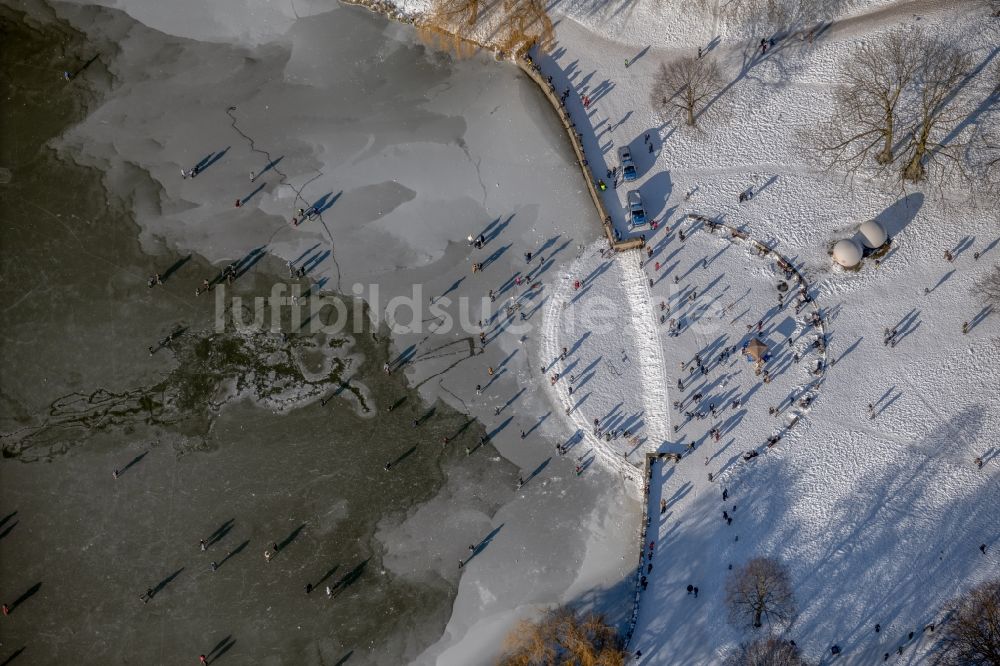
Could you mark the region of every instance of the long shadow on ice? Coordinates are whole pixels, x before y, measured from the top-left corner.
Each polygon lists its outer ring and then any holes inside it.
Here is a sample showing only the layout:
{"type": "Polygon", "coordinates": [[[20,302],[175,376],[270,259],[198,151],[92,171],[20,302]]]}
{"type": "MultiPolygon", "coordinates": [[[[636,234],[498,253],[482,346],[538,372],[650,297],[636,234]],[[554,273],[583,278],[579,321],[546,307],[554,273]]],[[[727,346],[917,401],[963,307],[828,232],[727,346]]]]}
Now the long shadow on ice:
{"type": "Polygon", "coordinates": [[[472,552],[466,561],[467,564],[489,546],[496,536],[504,526],[504,523],[495,528],[485,537],[478,543],[476,543],[472,552]]]}
{"type": "Polygon", "coordinates": [[[551,460],[551,456],[547,458],[532,471],[527,478],[524,479],[523,483],[525,485],[537,476],[548,465],[551,460]]]}
{"type": "Polygon", "coordinates": [[[298,526],[287,535],[278,545],[277,551],[282,551],[294,541],[306,526],[304,523],[298,526]]]}

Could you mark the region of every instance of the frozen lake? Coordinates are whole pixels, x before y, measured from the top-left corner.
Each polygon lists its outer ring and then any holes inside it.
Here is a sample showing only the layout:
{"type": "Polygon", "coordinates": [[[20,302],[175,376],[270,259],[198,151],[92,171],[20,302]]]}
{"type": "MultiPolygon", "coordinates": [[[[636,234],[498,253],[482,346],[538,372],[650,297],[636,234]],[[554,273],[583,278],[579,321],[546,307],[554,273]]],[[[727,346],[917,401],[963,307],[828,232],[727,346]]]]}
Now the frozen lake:
{"type": "Polygon", "coordinates": [[[512,621],[540,605],[577,599],[623,616],[638,510],[619,478],[594,466],[577,478],[572,460],[553,455],[567,428],[539,388],[536,328],[548,286],[599,231],[565,138],[544,99],[516,69],[481,56],[462,62],[424,48],[410,30],[353,7],[311,5],[309,18],[282,21],[257,6],[219,22],[191,8],[166,13],[142,2],[122,4],[126,12],[61,4],[57,14],[85,35],[43,21],[36,32],[25,28],[5,57],[32,63],[12,84],[12,95],[27,102],[6,117],[21,141],[2,155],[13,182],[4,187],[4,304],[8,304],[3,373],[2,584],[20,602],[11,616],[2,657],[21,646],[41,662],[67,658],[173,661],[198,657],[260,663],[485,663],[512,621]],[[225,293],[247,301],[268,295],[275,284],[362,296],[381,326],[374,342],[369,327],[326,338],[283,326],[286,336],[213,331],[218,302],[193,291],[231,261],[242,271],[225,293]],[[423,310],[390,339],[385,317],[392,298],[410,294],[419,311],[434,299],[459,322],[464,302],[471,322],[492,317],[488,291],[506,289],[529,251],[545,256],[531,276],[544,286],[523,302],[523,328],[494,331],[482,351],[468,326],[445,327],[423,310]],[[97,52],[100,59],[69,86],[58,76],[97,52]],[[293,227],[289,219],[319,200],[322,216],[293,227]],[[150,356],[146,349],[179,329],[178,341],[150,356]],[[464,238],[484,232],[484,249],[470,249],[464,238]],[[27,161],[49,137],[55,150],[27,161]],[[284,261],[309,270],[289,280],[284,261]],[[163,287],[147,288],[149,274],[166,275],[163,287]],[[149,586],[156,592],[147,605],[137,598],[149,586]],[[202,161],[197,179],[179,175],[202,161]],[[270,563],[262,555],[274,543],[280,548],[270,563]]]}

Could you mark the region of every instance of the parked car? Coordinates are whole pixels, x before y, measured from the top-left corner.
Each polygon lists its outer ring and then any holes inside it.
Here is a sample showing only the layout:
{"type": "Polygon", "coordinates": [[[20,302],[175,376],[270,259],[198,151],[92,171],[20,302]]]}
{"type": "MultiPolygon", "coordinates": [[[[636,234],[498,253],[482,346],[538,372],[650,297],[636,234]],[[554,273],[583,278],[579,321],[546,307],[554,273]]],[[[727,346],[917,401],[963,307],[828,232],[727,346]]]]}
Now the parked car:
{"type": "Polygon", "coordinates": [[[629,215],[629,223],[628,227],[630,230],[648,227],[648,222],[639,191],[637,190],[631,190],[627,192],[627,207],[629,215]]]}
{"type": "Polygon", "coordinates": [[[637,172],[636,167],[632,159],[630,151],[627,146],[618,147],[618,155],[620,167],[622,172],[623,181],[634,181],[637,177],[637,172]]]}

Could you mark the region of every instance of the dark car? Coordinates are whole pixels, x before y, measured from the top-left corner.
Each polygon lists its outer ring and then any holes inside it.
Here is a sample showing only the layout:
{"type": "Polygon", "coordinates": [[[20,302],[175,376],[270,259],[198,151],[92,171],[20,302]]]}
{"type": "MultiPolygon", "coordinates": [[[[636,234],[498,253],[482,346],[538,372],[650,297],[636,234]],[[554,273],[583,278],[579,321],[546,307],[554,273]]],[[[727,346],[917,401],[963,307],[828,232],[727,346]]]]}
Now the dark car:
{"type": "Polygon", "coordinates": [[[631,190],[627,192],[627,207],[629,214],[629,229],[644,228],[648,227],[648,222],[639,191],[637,190],[631,190]]]}
{"type": "Polygon", "coordinates": [[[637,171],[631,156],[630,150],[627,146],[623,146],[618,149],[619,162],[622,172],[623,181],[634,181],[637,177],[637,171]]]}

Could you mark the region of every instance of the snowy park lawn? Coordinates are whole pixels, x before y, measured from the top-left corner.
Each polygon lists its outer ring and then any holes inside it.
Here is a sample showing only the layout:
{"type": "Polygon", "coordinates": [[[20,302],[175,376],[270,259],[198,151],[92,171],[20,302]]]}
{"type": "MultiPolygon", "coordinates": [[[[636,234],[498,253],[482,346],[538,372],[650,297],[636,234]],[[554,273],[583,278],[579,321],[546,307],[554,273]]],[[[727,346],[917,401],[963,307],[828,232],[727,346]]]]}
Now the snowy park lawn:
{"type": "Polygon", "coordinates": [[[723,591],[729,567],[761,555],[779,558],[789,566],[801,611],[787,631],[814,658],[836,643],[850,662],[866,663],[896,649],[910,630],[921,650],[932,644],[918,630],[939,620],[941,605],[968,585],[997,572],[998,484],[1000,418],[990,404],[998,384],[996,324],[972,298],[972,285],[997,250],[991,241],[978,261],[966,250],[950,264],[941,259],[919,261],[922,247],[901,235],[879,269],[869,258],[857,273],[831,268],[811,272],[810,291],[826,322],[828,371],[818,376],[812,372],[822,355],[813,345],[819,333],[809,322],[811,304],[796,314],[789,295],[779,307],[776,284],[787,281],[774,256],[762,257],[751,244],[687,219],[680,228],[689,230],[685,243],[662,227],[649,239],[653,257],[639,251],[610,258],[601,254],[602,240],[589,248],[558,278],[546,314],[543,358],[549,388],[567,424],[569,451],[584,468],[596,460],[639,483],[643,452],[682,452],[682,461],[655,464],[649,497],[650,539],[657,543],[649,587],[643,594],[634,645],[653,663],[712,663],[746,637],[727,623],[723,591]],[[741,350],[755,336],[770,346],[767,384],[741,350]],[[885,327],[897,329],[895,345],[883,344],[885,327]],[[697,352],[707,373],[690,372],[697,352]],[[697,601],[685,594],[688,583],[702,590],[697,601]],[[594,436],[594,418],[611,438],[594,436]],[[671,336],[669,319],[676,319],[680,334],[671,336]],[[722,362],[720,353],[735,346],[738,350],[722,362]],[[742,459],[749,449],[761,452],[757,459],[742,459]],[[990,545],[985,558],[977,548],[982,541],[990,545]],[[777,446],[767,447],[768,438],[781,434],[777,446]],[[962,321],[977,322],[962,336],[962,321]]]}
{"type": "Polygon", "coordinates": [[[642,650],[641,663],[714,664],[752,635],[729,624],[724,598],[728,570],[758,556],[778,558],[789,568],[799,611],[784,631],[813,661],[828,657],[835,643],[845,663],[921,662],[937,638],[922,629],[941,620],[942,605],[972,585],[1000,573],[1000,413],[993,404],[1000,381],[997,316],[977,295],[974,285],[1000,258],[1000,224],[995,208],[979,208],[947,185],[901,191],[890,185],[823,172],[802,151],[802,131],[828,117],[839,65],[859,41],[903,25],[918,25],[944,36],[962,34],[977,63],[992,58],[997,29],[978,9],[964,12],[945,3],[873,4],[832,27],[812,45],[800,40],[745,69],[743,39],[713,46],[731,84],[694,130],[662,121],[647,100],[658,64],[708,44],[713,36],[656,21],[653,3],[639,2],[629,11],[628,25],[661,27],[653,43],[624,43],[643,32],[579,3],[555,9],[564,12],[553,51],[535,58],[558,91],[572,88],[567,106],[581,132],[594,179],[605,178],[619,146],[629,144],[640,174],[638,181],[603,193],[615,225],[625,237],[625,191],[638,187],[658,229],[644,232],[654,257],[641,250],[605,257],[603,240],[587,247],[552,287],[538,361],[583,476],[591,464],[609,465],[638,487],[644,452],[683,452],[681,462],[656,463],[649,487],[650,539],[657,545],[630,650],[642,650]],[[795,280],[779,309],[777,283],[785,279],[773,256],[761,257],[751,244],[700,228],[687,214],[698,214],[738,228],[788,259],[801,273],[824,320],[827,369],[815,376],[817,330],[807,320],[813,305],[794,314],[795,280]],[[856,272],[833,267],[828,251],[834,241],[854,235],[861,221],[879,218],[893,242],[879,264],[868,257],[856,272]],[[739,350],[760,322],[772,355],[766,384],[739,350]],[[696,352],[708,373],[688,372],[696,352]],[[756,196],[741,205],[736,196],[749,187],[756,196]],[[884,344],[884,329],[896,329],[895,345],[884,344]],[[676,236],[677,226],[693,231],[683,245],[676,236]],[[720,350],[735,345],[738,352],[721,361],[720,350]],[[685,592],[689,583],[701,589],[697,600],[685,592]],[[681,328],[678,336],[668,334],[672,317],[681,328]],[[746,462],[741,455],[753,448],[761,455],[746,462]],[[782,439],[770,449],[765,442],[778,433],[782,439]]]}
{"type": "MultiPolygon", "coordinates": [[[[816,281],[817,300],[827,320],[830,368],[821,383],[808,372],[818,353],[809,344],[816,334],[787,308],[764,325],[765,340],[780,347],[790,328],[794,348],[805,354],[798,365],[776,357],[777,378],[763,385],[742,358],[711,370],[708,380],[717,385],[729,378],[729,390],[742,398],[740,411],[724,410],[722,442],[702,439],[712,420],[689,422],[677,435],[705,442],[679,464],[655,464],[649,491],[650,539],[656,541],[654,568],[640,606],[639,627],[632,643],[652,662],[712,663],[746,636],[727,624],[723,590],[729,569],[757,556],[777,557],[789,567],[801,611],[787,632],[814,659],[837,643],[850,663],[869,663],[898,647],[910,630],[923,648],[920,628],[940,621],[940,605],[970,584],[998,573],[996,549],[980,554],[979,543],[994,544],[998,530],[998,416],[988,397],[998,384],[995,322],[987,318],[963,337],[961,323],[972,316],[952,304],[970,303],[971,280],[982,268],[967,254],[927,275],[930,267],[912,259],[908,276],[889,282],[871,261],[856,275],[833,270],[816,281]],[[782,398],[807,393],[816,396],[790,431],[784,416],[770,416],[769,407],[785,408],[782,398]],[[883,345],[883,324],[893,329],[903,320],[895,346],[883,345]],[[927,296],[922,289],[953,269],[955,274],[927,296]],[[784,433],[776,447],[768,449],[763,441],[776,433],[784,433]],[[685,594],[688,583],[702,590],[697,601],[685,594]],[[751,448],[762,454],[747,462],[740,455],[751,448]],[[981,471],[972,461],[981,455],[986,463],[981,471]],[[667,513],[660,516],[660,499],[667,501],[667,513]]],[[[750,312],[727,331],[723,320],[715,331],[704,320],[677,338],[662,338],[670,398],[689,396],[698,386],[677,393],[675,379],[684,375],[672,357],[686,359],[721,336],[739,340],[773,302],[771,264],[736,245],[718,269],[747,295],[750,312]]],[[[910,251],[902,243],[894,258],[902,265],[910,251]]],[[[686,245],[698,249],[698,232],[686,245]]],[[[703,362],[712,366],[713,358],[702,352],[703,362]]]]}
{"type": "Polygon", "coordinates": [[[763,432],[778,434],[803,411],[799,402],[817,394],[823,375],[812,374],[821,355],[813,346],[820,334],[808,321],[815,309],[810,304],[797,314],[791,302],[798,282],[786,278],[773,257],[761,258],[750,243],[733,239],[724,230],[712,235],[700,222],[687,221],[679,229],[688,229],[685,241],[663,229],[650,239],[649,251],[614,256],[601,250],[602,241],[590,247],[561,275],[546,313],[544,369],[565,416],[575,427],[568,443],[585,467],[593,455],[638,482],[644,453],[677,453],[708,458],[705,471],[717,475],[730,468],[742,452],[759,444],[763,432]],[[770,350],[759,374],[743,349],[753,339],[766,343],[770,350]],[[779,307],[777,284],[786,284],[784,307],[779,307]],[[764,405],[765,419],[753,418],[753,405],[764,405]]]}
{"type": "Polygon", "coordinates": [[[966,337],[960,334],[963,314],[948,305],[970,301],[971,282],[986,264],[964,252],[952,263],[936,260],[947,279],[927,279],[929,266],[905,259],[911,250],[898,237],[896,249],[879,269],[868,259],[859,272],[817,271],[810,290],[826,321],[829,370],[816,376],[818,330],[809,323],[813,303],[796,313],[789,294],[779,307],[777,284],[785,281],[795,291],[773,255],[762,257],[754,245],[689,219],[680,223],[687,240],[661,227],[648,241],[653,253],[601,254],[602,241],[588,248],[558,278],[546,314],[543,361],[548,384],[567,423],[569,449],[583,469],[598,460],[638,483],[643,452],[682,453],[681,461],[655,464],[649,497],[650,539],[658,543],[648,590],[642,595],[639,627],[632,644],[656,663],[687,653],[691,663],[711,663],[745,637],[725,622],[724,585],[729,568],[761,554],[779,558],[790,567],[801,612],[787,631],[809,654],[818,655],[835,643],[859,664],[896,649],[902,636],[939,620],[941,603],[997,566],[993,549],[984,558],[977,546],[997,535],[998,418],[987,397],[997,385],[995,325],[983,316],[966,337]],[[766,384],[741,349],[753,337],[770,345],[766,384]],[[897,328],[896,344],[884,345],[884,327],[897,328]],[[687,597],[688,583],[701,589],[699,600],[687,597]],[[751,449],[761,454],[748,462],[742,455],[751,449]],[[765,444],[775,434],[782,438],[773,449],[765,444]],[[695,354],[699,355],[706,374],[696,370],[695,354]],[[901,279],[886,279],[895,269],[903,272],[901,279]],[[602,437],[595,436],[593,421],[598,418],[602,437]],[[681,332],[670,335],[671,318],[681,332]],[[972,462],[984,458],[982,471],[972,462]]]}

